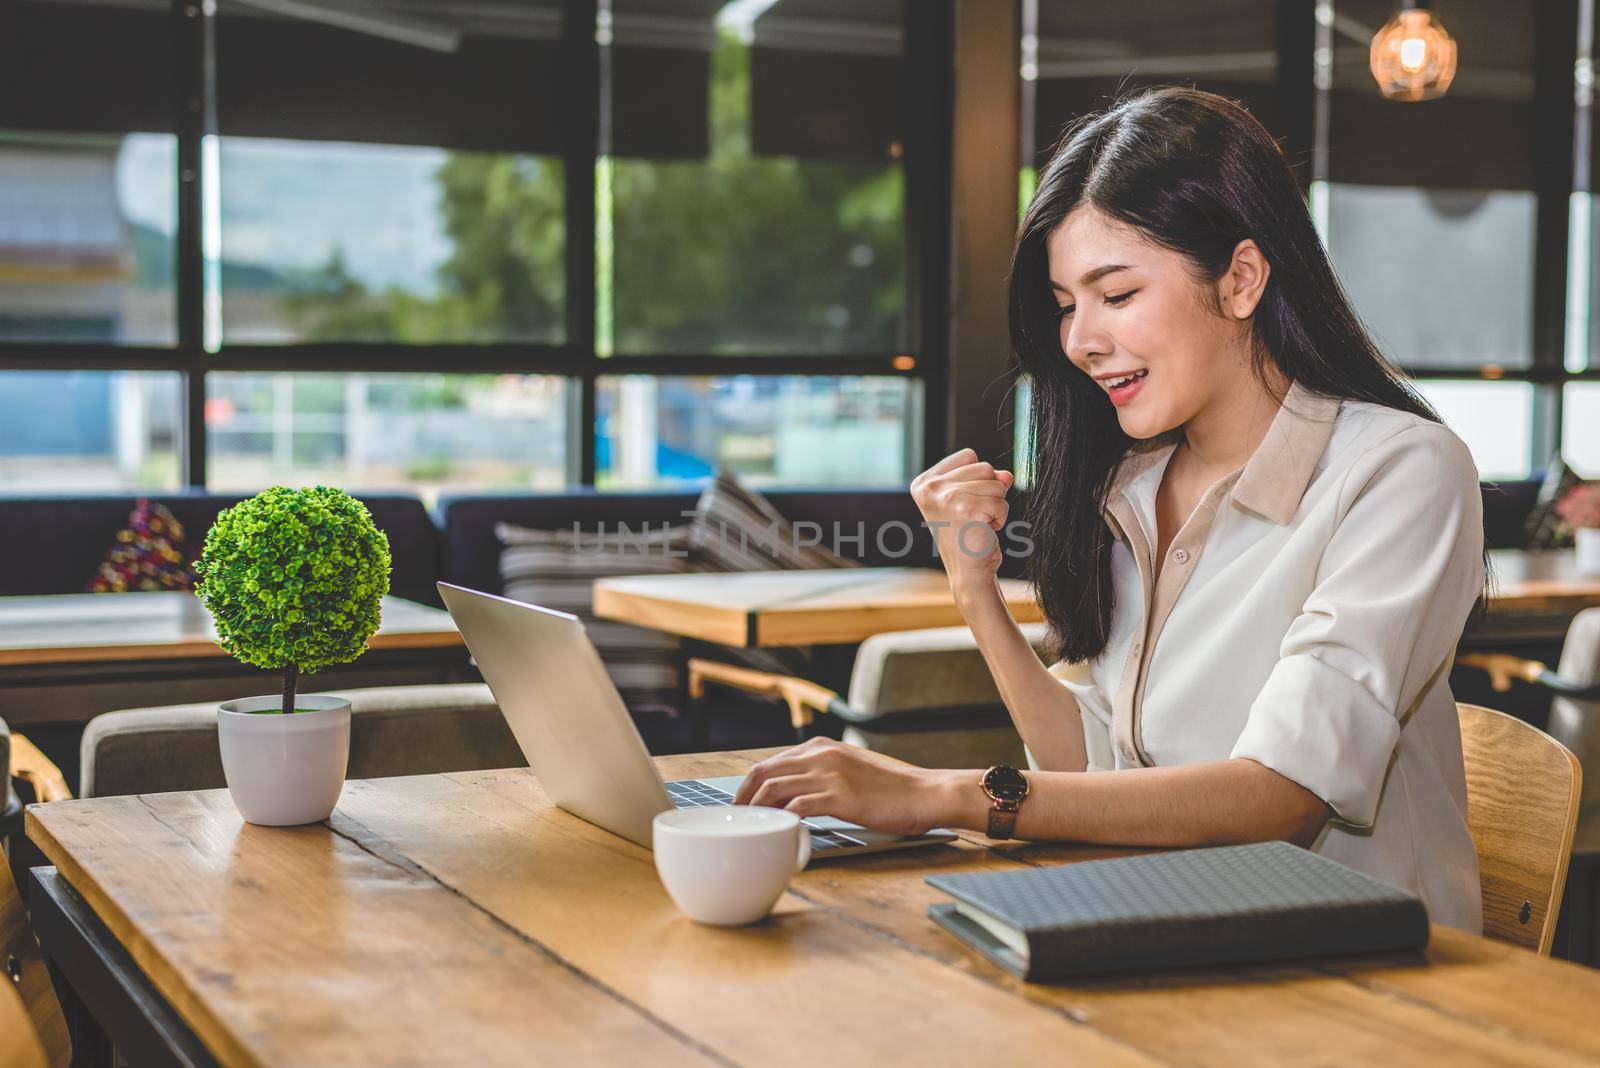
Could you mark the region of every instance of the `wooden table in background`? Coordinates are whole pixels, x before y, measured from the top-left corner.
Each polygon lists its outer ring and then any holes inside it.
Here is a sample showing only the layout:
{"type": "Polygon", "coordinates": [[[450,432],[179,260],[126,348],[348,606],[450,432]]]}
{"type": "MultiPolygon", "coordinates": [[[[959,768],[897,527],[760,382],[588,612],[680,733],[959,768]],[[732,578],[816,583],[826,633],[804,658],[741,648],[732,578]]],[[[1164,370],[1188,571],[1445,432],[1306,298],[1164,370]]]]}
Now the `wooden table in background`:
{"type": "MultiPolygon", "coordinates": [[[[28,665],[229,656],[215,644],[215,630],[209,613],[194,594],[182,592],[131,592],[127,593],[0,597],[0,665],[28,665]]],[[[461,637],[448,612],[387,595],[381,602],[381,627],[368,643],[371,649],[462,647],[461,637]]]]}
{"type": "MultiPolygon", "coordinates": [[[[736,647],[765,647],[859,642],[876,633],[963,624],[964,620],[955,604],[944,571],[920,568],[853,568],[849,569],[631,576],[601,579],[594,582],[593,609],[596,616],[736,647]]],[[[1014,616],[1022,623],[1042,619],[1030,584],[1019,579],[1003,579],[1000,586],[1014,616]]]]}
{"type": "MultiPolygon", "coordinates": [[[[216,645],[209,614],[193,594],[181,592],[132,592],[128,593],[0,597],[0,717],[12,725],[81,724],[103,711],[148,705],[237,698],[276,690],[266,672],[240,664],[216,645]]],[[[475,680],[461,636],[447,612],[396,597],[382,599],[380,628],[359,660],[308,677],[317,689],[475,680]]]]}
{"type": "Polygon", "coordinates": [[[1488,616],[1470,621],[1463,636],[1462,647],[1475,648],[1551,644],[1559,645],[1574,615],[1586,608],[1600,606],[1600,576],[1579,574],[1573,550],[1544,551],[1494,550],[1490,554],[1496,587],[1488,616]]]}
{"type": "MultiPolygon", "coordinates": [[[[242,825],[224,790],[96,799],[30,807],[26,830],[55,867],[36,870],[35,912],[47,953],[76,988],[98,967],[154,992],[142,1012],[166,1019],[168,1040],[236,1065],[540,1064],[869,1065],[976,1065],[1593,1064],[1600,1056],[1600,1030],[1591,1026],[1600,973],[1437,926],[1424,953],[1042,985],[1021,984],[935,927],[924,910],[944,897],[923,882],[925,874],[1016,869],[1115,854],[1110,850],[1011,842],[995,849],[979,834],[945,846],[819,863],[798,876],[771,919],[741,930],[700,927],[680,914],[659,883],[648,852],[551,806],[528,769],[349,782],[329,824],[281,830],[242,825]]],[[[765,751],[659,758],[667,778],[741,773],[765,751]]],[[[117,1027],[124,1018],[101,991],[97,1014],[117,1027]]]]}

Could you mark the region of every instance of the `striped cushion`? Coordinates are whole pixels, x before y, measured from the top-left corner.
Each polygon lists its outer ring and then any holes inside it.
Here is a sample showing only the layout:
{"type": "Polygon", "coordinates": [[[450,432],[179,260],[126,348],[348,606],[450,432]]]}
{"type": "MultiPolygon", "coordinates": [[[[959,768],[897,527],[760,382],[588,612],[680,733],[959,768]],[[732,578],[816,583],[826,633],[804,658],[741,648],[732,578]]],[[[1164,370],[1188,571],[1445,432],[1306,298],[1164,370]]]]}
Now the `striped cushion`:
{"type": "Polygon", "coordinates": [[[586,531],[530,529],[500,522],[494,529],[503,546],[500,569],[505,597],[578,615],[630,711],[677,714],[682,698],[684,656],[677,636],[648,628],[595,619],[592,608],[592,583],[598,578],[635,574],[668,574],[688,571],[689,527],[646,529],[643,533],[606,530],[603,537],[586,531]]]}
{"type": "MultiPolygon", "coordinates": [[[[798,532],[764,496],[743,486],[729,469],[722,468],[697,502],[690,528],[692,545],[696,553],[696,570],[721,571],[756,571],[858,567],[859,563],[836,554],[822,545],[802,544],[798,532]]],[[[825,544],[832,531],[807,531],[807,538],[821,537],[825,544]]]]}

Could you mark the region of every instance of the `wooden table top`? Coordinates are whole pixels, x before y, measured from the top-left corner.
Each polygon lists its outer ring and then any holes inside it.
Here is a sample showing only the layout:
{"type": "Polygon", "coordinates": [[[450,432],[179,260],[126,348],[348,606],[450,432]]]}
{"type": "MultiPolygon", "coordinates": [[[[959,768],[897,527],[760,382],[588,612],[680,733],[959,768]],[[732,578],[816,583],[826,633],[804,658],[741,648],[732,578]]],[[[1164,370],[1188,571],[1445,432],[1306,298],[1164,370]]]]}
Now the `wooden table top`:
{"type": "MultiPolygon", "coordinates": [[[[183,592],[131,592],[127,593],[0,597],[0,666],[228,656],[216,643],[210,615],[195,595],[183,592]]],[[[381,604],[381,627],[368,644],[370,648],[432,648],[461,645],[461,636],[447,612],[396,597],[385,597],[381,604]]]]}
{"type": "Polygon", "coordinates": [[[1492,613],[1530,613],[1552,611],[1575,611],[1600,604],[1600,575],[1586,575],[1578,572],[1574,550],[1544,551],[1495,550],[1490,553],[1496,588],[1490,607],[1492,613]]]}
{"type": "MultiPolygon", "coordinates": [[[[595,580],[592,606],[596,616],[732,646],[760,647],[859,642],[876,633],[963,624],[943,571],[923,568],[895,567],[815,570],[628,576],[595,580]]],[[[1019,579],[1003,579],[1000,586],[1014,616],[1023,623],[1042,619],[1030,584],[1019,579]]]]}
{"type": "MultiPolygon", "coordinates": [[[[1600,997],[1600,973],[1438,926],[1425,953],[1031,986],[1015,980],[935,927],[924,910],[945,897],[922,882],[925,874],[1008,869],[1113,855],[1118,851],[1014,842],[994,849],[978,834],[952,845],[818,863],[797,877],[770,920],[741,930],[699,927],[676,910],[658,881],[648,852],[551,806],[527,769],[349,782],[329,824],[283,830],[242,825],[224,790],[68,801],[28,809],[27,831],[219,1060],[234,1065],[635,1063],[737,1065],[1027,1064],[1183,1065],[1294,1064],[1593,1064],[1600,1055],[1600,1032],[1590,1021],[1600,997]]],[[[665,778],[741,773],[761,752],[659,758],[665,778]]]]}

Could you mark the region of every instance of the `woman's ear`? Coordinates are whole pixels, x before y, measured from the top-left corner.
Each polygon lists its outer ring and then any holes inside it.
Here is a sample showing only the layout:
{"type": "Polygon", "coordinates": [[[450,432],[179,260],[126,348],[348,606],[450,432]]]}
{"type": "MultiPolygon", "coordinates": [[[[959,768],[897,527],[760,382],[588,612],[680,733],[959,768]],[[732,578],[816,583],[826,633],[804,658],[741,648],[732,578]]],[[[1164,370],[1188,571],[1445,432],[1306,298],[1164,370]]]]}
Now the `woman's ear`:
{"type": "Polygon", "coordinates": [[[1219,283],[1222,308],[1236,319],[1247,319],[1252,315],[1262,296],[1271,267],[1252,238],[1239,241],[1234,251],[1231,263],[1219,283]]]}

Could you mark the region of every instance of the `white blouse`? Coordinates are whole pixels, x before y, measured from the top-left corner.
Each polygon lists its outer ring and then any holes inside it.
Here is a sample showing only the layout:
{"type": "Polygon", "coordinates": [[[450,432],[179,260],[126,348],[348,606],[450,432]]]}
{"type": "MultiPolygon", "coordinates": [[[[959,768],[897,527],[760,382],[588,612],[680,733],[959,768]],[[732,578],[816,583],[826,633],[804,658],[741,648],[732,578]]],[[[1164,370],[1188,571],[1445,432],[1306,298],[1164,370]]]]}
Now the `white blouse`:
{"type": "Polygon", "coordinates": [[[1108,648],[1094,660],[1051,667],[1078,700],[1091,771],[1251,757],[1325,799],[1335,814],[1313,847],[1316,851],[1422,896],[1432,920],[1477,933],[1482,925],[1476,853],[1467,828],[1464,770],[1456,707],[1447,681],[1456,645],[1484,581],[1482,505],[1477,470],[1465,445],[1447,427],[1372,403],[1323,399],[1295,384],[1249,463],[1212,485],[1173,540],[1152,589],[1156,491],[1174,445],[1129,452],[1114,477],[1105,515],[1113,533],[1112,572],[1116,600],[1108,648]]]}

